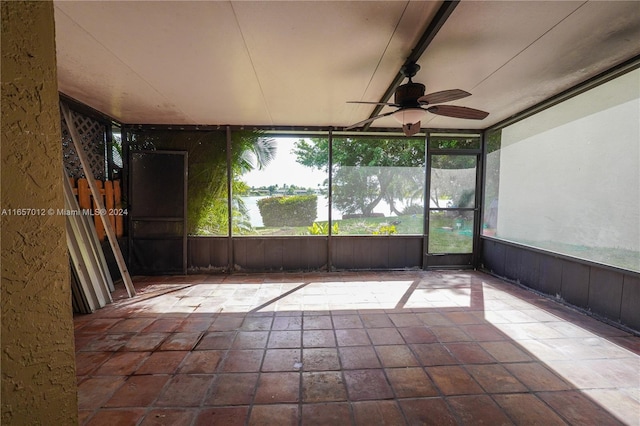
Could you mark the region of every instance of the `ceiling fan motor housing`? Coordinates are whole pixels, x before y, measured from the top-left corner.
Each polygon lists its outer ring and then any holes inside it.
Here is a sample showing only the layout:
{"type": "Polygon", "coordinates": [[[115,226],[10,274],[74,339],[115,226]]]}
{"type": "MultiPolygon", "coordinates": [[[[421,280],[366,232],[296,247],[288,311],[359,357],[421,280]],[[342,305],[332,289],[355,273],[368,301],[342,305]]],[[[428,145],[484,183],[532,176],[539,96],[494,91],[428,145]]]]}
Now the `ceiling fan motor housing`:
{"type": "Polygon", "coordinates": [[[395,96],[395,103],[401,107],[419,107],[420,105],[417,100],[425,94],[425,84],[410,82],[405,84],[401,85],[396,89],[395,96]]]}

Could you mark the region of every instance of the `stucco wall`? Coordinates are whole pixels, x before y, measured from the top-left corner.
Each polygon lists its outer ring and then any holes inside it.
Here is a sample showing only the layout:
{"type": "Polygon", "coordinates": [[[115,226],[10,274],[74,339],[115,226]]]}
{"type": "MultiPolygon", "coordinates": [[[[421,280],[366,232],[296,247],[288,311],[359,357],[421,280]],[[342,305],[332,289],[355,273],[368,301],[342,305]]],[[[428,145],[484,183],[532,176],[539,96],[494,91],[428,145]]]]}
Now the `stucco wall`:
{"type": "Polygon", "coordinates": [[[637,123],[640,112],[640,70],[636,70],[503,130],[501,151],[489,155],[500,155],[500,175],[498,236],[506,239],[534,241],[550,241],[601,248],[616,248],[640,251],[640,176],[638,172],[640,165],[640,128],[637,123]]]}
{"type": "Polygon", "coordinates": [[[53,6],[51,2],[23,2],[1,1],[2,82],[1,87],[2,117],[1,162],[1,228],[2,386],[2,425],[68,425],[77,423],[77,401],[72,314],[64,217],[48,214],[48,209],[63,208],[60,128],[55,61],[53,6]],[[18,215],[15,209],[38,209],[30,215],[18,215]]]}

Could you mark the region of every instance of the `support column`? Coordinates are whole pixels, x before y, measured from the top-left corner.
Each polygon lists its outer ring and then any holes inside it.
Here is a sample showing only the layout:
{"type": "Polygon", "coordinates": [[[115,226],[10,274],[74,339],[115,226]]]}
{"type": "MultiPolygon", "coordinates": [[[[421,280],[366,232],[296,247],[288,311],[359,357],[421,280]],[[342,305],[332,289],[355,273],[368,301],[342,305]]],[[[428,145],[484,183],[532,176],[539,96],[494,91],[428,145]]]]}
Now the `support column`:
{"type": "Polygon", "coordinates": [[[57,86],[54,25],[54,9],[52,1],[1,1],[1,121],[2,125],[1,144],[1,275],[2,415],[0,423],[4,425],[72,425],[78,422],[77,390],[69,266],[65,232],[65,218],[56,211],[64,208],[63,185],[61,176],[62,150],[57,86]]]}

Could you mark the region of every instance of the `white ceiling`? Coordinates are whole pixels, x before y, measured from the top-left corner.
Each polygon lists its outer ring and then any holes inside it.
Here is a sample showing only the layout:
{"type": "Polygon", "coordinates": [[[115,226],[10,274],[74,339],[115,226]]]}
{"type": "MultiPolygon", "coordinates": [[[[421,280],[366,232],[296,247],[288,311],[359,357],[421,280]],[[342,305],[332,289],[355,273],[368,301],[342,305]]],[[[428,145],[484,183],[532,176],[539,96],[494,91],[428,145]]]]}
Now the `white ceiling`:
{"type": "MultiPolygon", "coordinates": [[[[126,124],[151,124],[278,126],[332,126],[340,128],[368,118],[375,106],[347,104],[346,100],[379,101],[443,3],[436,1],[55,1],[56,35],[59,91],[126,124]]],[[[450,103],[486,110],[491,115],[480,122],[430,115],[422,122],[423,128],[484,129],[633,57],[640,54],[640,3],[636,1],[460,1],[418,61],[421,69],[413,80],[427,85],[427,93],[456,87],[471,92],[473,96],[450,103]]],[[[372,127],[398,127],[392,117],[374,121],[372,127]]]]}

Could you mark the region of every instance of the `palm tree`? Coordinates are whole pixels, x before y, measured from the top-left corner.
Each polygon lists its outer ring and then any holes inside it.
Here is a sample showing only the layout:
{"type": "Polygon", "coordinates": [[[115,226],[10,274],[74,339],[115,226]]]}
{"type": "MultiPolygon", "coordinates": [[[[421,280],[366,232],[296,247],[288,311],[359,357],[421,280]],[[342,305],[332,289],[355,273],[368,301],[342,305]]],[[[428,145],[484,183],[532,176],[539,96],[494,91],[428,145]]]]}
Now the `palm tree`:
{"type": "Polygon", "coordinates": [[[277,142],[271,138],[257,137],[259,138],[250,138],[248,144],[243,144],[244,148],[239,157],[239,160],[233,169],[233,195],[232,199],[233,217],[233,233],[246,234],[253,231],[249,218],[249,212],[241,196],[245,191],[240,189],[247,186],[237,178],[244,174],[253,170],[262,170],[272,162],[275,158],[277,153],[277,142]]]}
{"type": "Polygon", "coordinates": [[[252,138],[251,143],[247,145],[240,156],[240,160],[238,164],[240,175],[255,169],[262,170],[276,157],[277,151],[277,142],[272,138],[257,137],[259,138],[252,138]]]}

